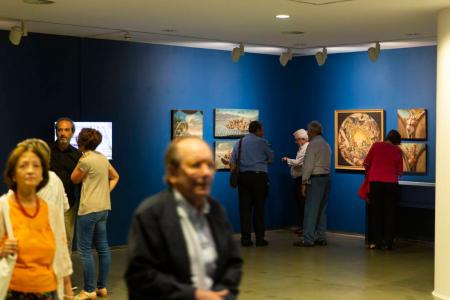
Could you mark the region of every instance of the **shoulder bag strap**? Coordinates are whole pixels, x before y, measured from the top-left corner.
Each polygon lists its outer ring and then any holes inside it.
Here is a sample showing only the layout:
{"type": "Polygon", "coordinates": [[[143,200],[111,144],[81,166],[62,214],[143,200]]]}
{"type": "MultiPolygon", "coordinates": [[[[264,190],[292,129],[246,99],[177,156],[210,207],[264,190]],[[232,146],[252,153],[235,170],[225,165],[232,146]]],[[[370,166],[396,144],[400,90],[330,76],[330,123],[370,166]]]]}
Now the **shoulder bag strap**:
{"type": "Polygon", "coordinates": [[[7,197],[3,196],[5,197],[1,197],[0,202],[2,207],[3,217],[5,225],[7,235],[9,239],[14,239],[14,235],[10,219],[9,208],[7,197]]]}
{"type": "Polygon", "coordinates": [[[238,150],[238,155],[236,165],[240,166],[238,165],[240,165],[241,151],[242,146],[241,148],[243,138],[242,137],[239,141],[238,150]]]}

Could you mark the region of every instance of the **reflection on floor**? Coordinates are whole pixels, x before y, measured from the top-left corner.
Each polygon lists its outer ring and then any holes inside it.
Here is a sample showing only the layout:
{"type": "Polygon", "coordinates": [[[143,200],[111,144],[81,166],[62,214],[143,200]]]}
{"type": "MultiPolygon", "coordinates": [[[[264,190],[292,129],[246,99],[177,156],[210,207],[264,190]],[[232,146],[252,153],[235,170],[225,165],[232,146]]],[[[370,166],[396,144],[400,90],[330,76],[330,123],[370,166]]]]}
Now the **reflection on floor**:
{"type": "MultiPolygon", "coordinates": [[[[418,300],[435,299],[431,294],[433,287],[434,248],[428,244],[401,241],[394,251],[366,250],[362,237],[329,233],[327,247],[302,248],[292,247],[292,242],[298,239],[288,230],[268,231],[267,238],[271,244],[264,248],[242,248],[241,253],[244,259],[244,275],[239,299],[246,300],[278,299],[283,300],[311,299],[318,300],[339,300],[343,299],[370,300],[418,300]]],[[[126,248],[117,248],[112,251],[113,256],[109,282],[110,300],[120,300],[127,299],[126,287],[123,278],[126,248]]],[[[78,253],[73,253],[75,274],[72,279],[75,285],[82,289],[82,269],[78,253]]]]}

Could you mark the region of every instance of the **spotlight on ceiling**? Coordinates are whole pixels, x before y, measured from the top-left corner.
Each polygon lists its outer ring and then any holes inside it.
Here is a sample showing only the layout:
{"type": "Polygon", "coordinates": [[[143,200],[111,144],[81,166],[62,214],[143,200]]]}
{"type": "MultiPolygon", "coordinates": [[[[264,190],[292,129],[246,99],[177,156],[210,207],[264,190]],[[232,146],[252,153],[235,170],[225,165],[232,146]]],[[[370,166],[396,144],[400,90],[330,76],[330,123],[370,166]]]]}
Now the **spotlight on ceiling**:
{"type": "Polygon", "coordinates": [[[289,19],[290,17],[290,15],[284,14],[279,14],[275,16],[277,19],[289,19]]]}
{"type": "Polygon", "coordinates": [[[130,32],[126,31],[124,31],[124,35],[123,36],[124,40],[128,40],[132,39],[132,34],[131,36],[130,32]]]}
{"type": "Polygon", "coordinates": [[[327,49],[324,47],[322,50],[322,51],[317,52],[315,56],[317,64],[320,66],[323,66],[325,64],[327,57],[327,49]]]}
{"type": "Polygon", "coordinates": [[[235,63],[239,61],[240,57],[244,55],[244,44],[241,42],[238,47],[233,48],[231,55],[232,57],[232,61],[235,63]]]}
{"type": "Polygon", "coordinates": [[[279,61],[282,66],[285,67],[290,60],[292,60],[292,56],[293,57],[291,49],[286,50],[288,51],[282,53],[279,58],[279,61]]]}
{"type": "Polygon", "coordinates": [[[24,3],[31,4],[53,4],[56,3],[52,0],[23,0],[24,3]]]}
{"type": "Polygon", "coordinates": [[[24,21],[21,21],[21,26],[13,26],[10,31],[9,38],[10,42],[14,45],[17,46],[20,44],[21,40],[22,37],[26,37],[28,35],[27,31],[25,27],[24,21]]]}
{"type": "Polygon", "coordinates": [[[374,62],[377,60],[380,54],[380,43],[378,42],[376,42],[375,47],[370,47],[368,50],[368,55],[371,61],[374,62]]]}

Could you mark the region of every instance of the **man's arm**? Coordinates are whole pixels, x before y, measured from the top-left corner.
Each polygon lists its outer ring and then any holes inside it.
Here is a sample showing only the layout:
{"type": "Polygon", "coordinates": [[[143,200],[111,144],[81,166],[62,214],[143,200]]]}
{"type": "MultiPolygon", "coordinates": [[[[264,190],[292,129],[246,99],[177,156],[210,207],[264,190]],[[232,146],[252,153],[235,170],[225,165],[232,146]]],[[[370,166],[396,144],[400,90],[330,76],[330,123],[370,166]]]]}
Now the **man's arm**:
{"type": "Polygon", "coordinates": [[[119,180],[119,175],[118,173],[111,164],[110,164],[108,168],[109,184],[109,188],[110,192],[114,189],[117,184],[119,180]]]}
{"type": "Polygon", "coordinates": [[[264,143],[262,146],[266,155],[267,159],[267,163],[272,163],[274,158],[274,152],[271,148],[269,142],[267,140],[263,139],[264,143]]]}
{"type": "Polygon", "coordinates": [[[314,149],[314,145],[310,144],[307,148],[305,153],[303,165],[302,181],[305,185],[306,184],[310,177],[312,173],[314,166],[314,155],[315,157],[314,149]]]}
{"type": "Polygon", "coordinates": [[[79,165],[78,164],[74,170],[71,175],[71,179],[74,184],[78,184],[81,183],[86,174],[86,173],[82,171],[79,165]]]}

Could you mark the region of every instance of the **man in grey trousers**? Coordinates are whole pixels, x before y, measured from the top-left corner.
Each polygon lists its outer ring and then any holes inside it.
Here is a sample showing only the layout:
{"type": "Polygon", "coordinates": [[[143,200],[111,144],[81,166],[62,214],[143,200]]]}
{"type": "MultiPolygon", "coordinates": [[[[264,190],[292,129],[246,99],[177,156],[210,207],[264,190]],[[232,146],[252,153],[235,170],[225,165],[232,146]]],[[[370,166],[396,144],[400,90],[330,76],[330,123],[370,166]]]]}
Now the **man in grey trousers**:
{"type": "Polygon", "coordinates": [[[330,178],[331,150],[330,146],[322,136],[323,127],[318,121],[313,121],[308,124],[308,134],[310,141],[304,159],[302,179],[302,193],[306,195],[304,223],[304,236],[303,241],[295,242],[293,246],[306,247],[311,247],[315,245],[326,246],[327,244],[326,236],[327,220],[326,212],[328,201],[328,197],[330,189],[330,178]]]}

